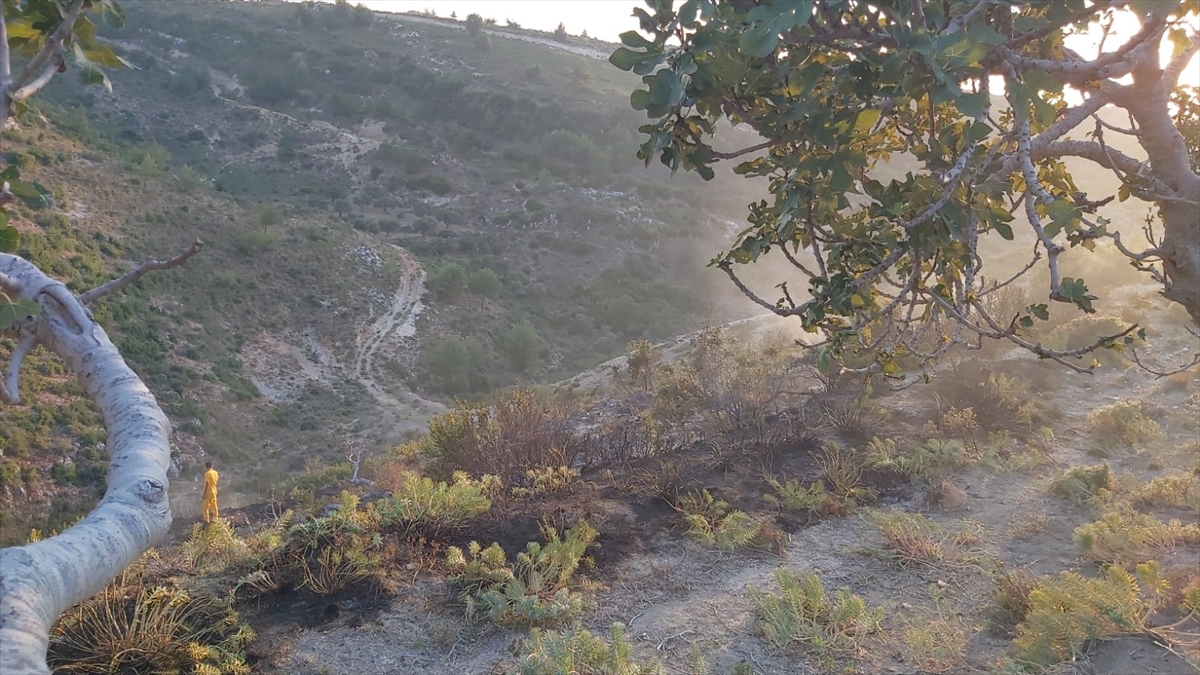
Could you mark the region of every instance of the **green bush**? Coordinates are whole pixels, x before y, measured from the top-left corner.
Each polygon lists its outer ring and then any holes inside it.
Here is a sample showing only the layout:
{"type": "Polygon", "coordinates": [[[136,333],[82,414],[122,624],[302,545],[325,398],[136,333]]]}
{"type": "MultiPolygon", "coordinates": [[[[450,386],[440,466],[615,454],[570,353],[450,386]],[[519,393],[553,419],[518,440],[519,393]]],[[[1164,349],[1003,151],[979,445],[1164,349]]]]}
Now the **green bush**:
{"type": "Polygon", "coordinates": [[[491,621],[501,624],[545,625],[561,621],[583,610],[586,600],[583,594],[572,589],[575,574],[584,560],[585,552],[599,534],[585,520],[581,520],[561,535],[556,529],[543,525],[542,532],[545,544],[530,541],[525,551],[518,554],[514,565],[508,566],[505,552],[495,543],[485,549],[477,542],[471,541],[465,554],[458,546],[447,549],[446,561],[455,574],[450,581],[460,589],[460,596],[467,604],[468,614],[487,616],[491,621]]]}
{"type": "Polygon", "coordinates": [[[377,506],[384,526],[398,525],[407,532],[419,531],[427,536],[435,536],[457,528],[470,519],[487,512],[492,507],[488,495],[498,493],[501,488],[500,480],[494,476],[485,475],[480,481],[474,481],[464,472],[455,472],[450,483],[433,481],[414,472],[405,472],[400,479],[400,487],[391,498],[377,506]]]}
{"type": "Polygon", "coordinates": [[[8,461],[0,462],[0,489],[14,486],[18,484],[20,480],[20,467],[14,462],[8,461]]]}
{"type": "Polygon", "coordinates": [[[1124,400],[1092,410],[1087,417],[1093,435],[1100,443],[1110,446],[1120,444],[1131,446],[1139,445],[1151,440],[1161,438],[1163,434],[1157,422],[1147,416],[1140,401],[1124,400]]]}
{"type": "Polygon", "coordinates": [[[522,651],[525,655],[520,662],[520,675],[666,675],[660,662],[645,664],[634,661],[631,656],[632,646],[625,634],[625,626],[616,622],[610,628],[610,639],[606,641],[578,625],[562,632],[544,631],[535,627],[524,642],[522,651]]]}
{"type": "Polygon", "coordinates": [[[1053,481],[1050,487],[1052,493],[1076,504],[1082,504],[1098,497],[1102,498],[1118,488],[1107,463],[1097,465],[1074,467],[1053,481]]]}
{"type": "Polygon", "coordinates": [[[870,609],[862,598],[845,590],[838,590],[830,598],[821,580],[815,573],[804,571],[794,573],[780,567],[774,572],[781,591],[780,596],[764,592],[752,586],[747,588],[753,613],[755,630],[774,646],[781,649],[806,651],[824,659],[856,655],[861,649],[861,638],[877,629],[883,617],[883,609],[870,609]]]}
{"type": "Polygon", "coordinates": [[[60,618],[51,634],[48,664],[54,672],[87,674],[180,672],[249,675],[251,670],[244,660],[244,652],[255,636],[253,630],[241,620],[228,601],[167,586],[150,587],[137,584],[125,584],[119,579],[99,594],[75,606],[60,618]]]}
{"type": "Polygon", "coordinates": [[[378,571],[382,539],[379,533],[380,519],[373,509],[359,511],[357,496],[344,491],[339,507],[331,514],[292,526],[286,533],[283,544],[272,552],[263,562],[259,571],[268,576],[270,585],[285,585],[297,589],[306,589],[319,595],[326,595],[337,592],[353,584],[374,578],[378,571]]]}
{"type": "Polygon", "coordinates": [[[1086,647],[1095,641],[1141,632],[1153,607],[1144,597],[1146,591],[1162,588],[1157,562],[1138,566],[1137,576],[1117,567],[1108,568],[1100,578],[1089,579],[1070,571],[1065,571],[1055,578],[1043,578],[1029,594],[1029,606],[1024,620],[1017,628],[1017,637],[1014,644],[1020,659],[1030,663],[1047,666],[1081,657],[1086,647]]]}

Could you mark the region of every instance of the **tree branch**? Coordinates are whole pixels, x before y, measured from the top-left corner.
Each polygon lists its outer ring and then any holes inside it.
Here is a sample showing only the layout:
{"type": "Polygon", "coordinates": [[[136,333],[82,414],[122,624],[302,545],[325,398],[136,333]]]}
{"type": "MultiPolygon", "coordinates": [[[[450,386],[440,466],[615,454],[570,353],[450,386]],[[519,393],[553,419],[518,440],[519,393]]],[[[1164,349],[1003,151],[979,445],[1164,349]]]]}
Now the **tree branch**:
{"type": "Polygon", "coordinates": [[[0,549],[0,652],[0,663],[6,673],[48,673],[46,658],[50,630],[62,611],[101,590],[114,577],[167,534],[171,520],[167,495],[167,468],[170,462],[169,421],[148,389],[124,361],[116,347],[75,296],[63,284],[48,277],[33,264],[15,255],[0,254],[0,274],[7,288],[17,288],[21,299],[36,301],[41,308],[35,324],[37,342],[62,357],[98,407],[108,429],[107,446],[110,456],[105,497],[85,519],[55,537],[23,546],[0,549]]]}
{"type": "Polygon", "coordinates": [[[82,304],[87,305],[104,296],[122,289],[136,282],[147,273],[151,271],[169,269],[181,265],[203,248],[203,243],[197,239],[184,251],[178,255],[166,261],[150,260],[123,276],[100,285],[80,295],[79,299],[82,304]]]}
{"type": "Polygon", "coordinates": [[[712,152],[713,157],[723,160],[728,160],[769,148],[780,141],[776,139],[771,139],[762,143],[735,151],[729,152],[722,152],[714,150],[712,152]]]}
{"type": "Polygon", "coordinates": [[[23,100],[45,86],[57,71],[62,60],[62,54],[67,40],[84,7],[85,0],[75,0],[64,14],[61,22],[48,38],[39,53],[32,58],[18,77],[9,84],[9,89],[0,88],[0,129],[10,114],[11,102],[23,100]]]}
{"type": "Polygon", "coordinates": [[[1189,35],[1189,44],[1182,52],[1171,59],[1163,71],[1163,78],[1169,87],[1173,87],[1177,84],[1184,69],[1191,60],[1200,50],[1200,31],[1189,35]]]}

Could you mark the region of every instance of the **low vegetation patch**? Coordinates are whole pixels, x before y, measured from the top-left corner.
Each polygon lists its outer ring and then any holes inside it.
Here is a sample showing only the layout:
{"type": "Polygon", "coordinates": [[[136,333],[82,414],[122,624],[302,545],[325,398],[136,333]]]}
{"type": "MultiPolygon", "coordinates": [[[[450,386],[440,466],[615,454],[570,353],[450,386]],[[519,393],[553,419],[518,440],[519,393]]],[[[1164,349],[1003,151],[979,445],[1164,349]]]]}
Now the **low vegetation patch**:
{"type": "Polygon", "coordinates": [[[456,546],[447,549],[446,560],[453,573],[451,583],[459,589],[460,598],[466,602],[468,614],[486,617],[495,623],[509,625],[545,625],[560,622],[584,609],[587,598],[573,587],[576,572],[586,560],[585,554],[599,533],[583,519],[561,534],[555,529],[543,524],[542,533],[546,543],[530,542],[525,551],[518,554],[514,563],[509,565],[504,551],[496,542],[486,548],[475,542],[470,543],[466,552],[456,546]]]}
{"type": "Polygon", "coordinates": [[[1153,613],[1156,599],[1163,589],[1163,582],[1156,562],[1137,566],[1136,575],[1118,567],[1110,567],[1099,578],[1089,579],[1071,571],[1062,572],[1056,577],[1045,577],[1030,591],[1028,607],[1025,617],[1018,627],[1014,646],[1020,660],[1044,666],[1084,657],[1087,646],[1096,641],[1144,631],[1148,617],[1153,613]]]}
{"type": "Polygon", "coordinates": [[[519,670],[520,675],[665,675],[661,662],[641,663],[632,656],[632,645],[626,636],[624,625],[617,623],[610,627],[608,641],[577,625],[561,632],[545,631],[535,627],[521,646],[522,655],[519,670]]]}
{"type": "Polygon", "coordinates": [[[399,488],[392,497],[377,507],[384,527],[397,526],[407,534],[418,532],[431,537],[457,529],[469,520],[488,511],[492,504],[489,495],[497,494],[502,486],[499,478],[486,474],[479,480],[473,480],[464,472],[455,472],[450,483],[437,481],[413,472],[406,472],[399,477],[399,488]]]}
{"type": "Polygon", "coordinates": [[[1083,504],[1098,499],[1102,501],[1118,488],[1108,464],[1099,464],[1088,466],[1076,466],[1057,478],[1051,483],[1050,492],[1075,504],[1083,504]]]}
{"type": "Polygon", "coordinates": [[[1162,437],[1163,433],[1159,424],[1146,415],[1141,401],[1125,400],[1092,410],[1088,416],[1091,432],[1098,442],[1105,446],[1123,445],[1128,446],[1137,446],[1162,437]]]}
{"type": "Polygon", "coordinates": [[[883,616],[883,609],[869,607],[862,598],[844,589],[835,591],[831,598],[816,573],[806,571],[792,572],[779,567],[774,573],[781,592],[777,595],[749,586],[748,593],[754,617],[755,630],[778,649],[803,651],[827,661],[856,655],[862,650],[862,637],[878,629],[883,616]]]}
{"type": "Polygon", "coordinates": [[[256,638],[253,630],[241,620],[228,601],[207,595],[194,595],[174,586],[146,586],[123,575],[94,597],[76,606],[61,617],[51,633],[49,664],[54,672],[87,674],[187,672],[202,675],[247,675],[252,671],[245,661],[245,648],[256,638]]]}
{"type": "Polygon", "coordinates": [[[752,516],[740,510],[730,509],[728,503],[713,496],[708,489],[683,495],[677,500],[676,509],[684,515],[688,535],[720,550],[729,551],[745,548],[768,550],[779,547],[782,536],[766,518],[752,516]]]}
{"type": "Polygon", "coordinates": [[[1189,509],[1195,512],[1200,512],[1200,477],[1193,473],[1181,472],[1157,478],[1130,492],[1129,502],[1135,507],[1141,509],[1168,508],[1172,507],[1189,509]]]}
{"type": "Polygon", "coordinates": [[[1200,525],[1193,523],[1185,525],[1178,520],[1163,522],[1151,516],[1126,510],[1118,510],[1105,513],[1101,519],[1078,527],[1074,533],[1074,542],[1080,554],[1090,561],[1100,564],[1134,565],[1156,558],[1173,551],[1179,546],[1186,543],[1200,543],[1200,525]]]}

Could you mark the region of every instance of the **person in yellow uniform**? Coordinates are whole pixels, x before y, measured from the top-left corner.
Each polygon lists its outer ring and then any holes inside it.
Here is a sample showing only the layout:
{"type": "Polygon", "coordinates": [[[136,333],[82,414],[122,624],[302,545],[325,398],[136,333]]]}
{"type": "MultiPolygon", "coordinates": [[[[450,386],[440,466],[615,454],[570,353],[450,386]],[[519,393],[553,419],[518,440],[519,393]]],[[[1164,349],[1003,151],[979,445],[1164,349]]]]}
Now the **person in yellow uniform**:
{"type": "Polygon", "coordinates": [[[219,477],[218,472],[214,469],[211,460],[205,463],[206,471],[204,475],[203,508],[203,517],[206,524],[211,523],[211,518],[218,518],[217,493],[217,486],[219,477]]]}

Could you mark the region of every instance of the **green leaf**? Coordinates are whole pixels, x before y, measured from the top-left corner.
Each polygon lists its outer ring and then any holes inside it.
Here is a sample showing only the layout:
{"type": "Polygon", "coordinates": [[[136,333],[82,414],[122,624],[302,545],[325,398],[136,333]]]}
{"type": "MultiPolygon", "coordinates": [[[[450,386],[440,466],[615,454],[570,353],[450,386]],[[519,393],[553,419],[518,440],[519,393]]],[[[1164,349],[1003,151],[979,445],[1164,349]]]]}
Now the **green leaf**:
{"type": "Polygon", "coordinates": [[[1070,277],[1064,277],[1060,283],[1059,294],[1063,297],[1067,299],[1087,313],[1095,313],[1091,301],[1099,298],[1098,297],[1087,293],[1087,288],[1083,280],[1070,277]]]}
{"type": "Polygon", "coordinates": [[[869,131],[880,118],[882,114],[882,110],[871,108],[867,108],[860,110],[856,118],[854,127],[856,132],[864,133],[869,131]]]}
{"type": "Polygon", "coordinates": [[[739,50],[744,54],[753,58],[762,58],[773,52],[778,44],[778,37],[769,26],[760,25],[744,31],[739,39],[739,50]]]}
{"type": "Polygon", "coordinates": [[[998,221],[993,221],[992,224],[993,229],[1000,234],[1000,236],[1006,240],[1011,241],[1015,238],[1011,226],[1006,223],[998,221]]]}
{"type": "MultiPolygon", "coordinates": [[[[19,244],[19,231],[15,228],[6,224],[0,224],[0,252],[12,252],[16,250],[19,244]]],[[[5,216],[3,221],[7,221],[7,216],[5,216]]],[[[4,214],[1,210],[0,214],[4,214]]]]}
{"type": "Polygon", "coordinates": [[[11,164],[2,171],[0,171],[0,181],[11,181],[19,179],[20,175],[19,170],[15,164],[11,164]]]}
{"type": "Polygon", "coordinates": [[[107,91],[111,93],[112,89],[111,83],[102,70],[94,64],[86,63],[81,67],[80,80],[83,85],[102,85],[107,91]]]}
{"type": "Polygon", "coordinates": [[[980,92],[981,93],[964,94],[958,97],[955,102],[956,106],[963,115],[973,118],[979,118],[983,116],[988,101],[986,93],[980,92]]]}
{"type": "Polygon", "coordinates": [[[633,109],[638,110],[644,110],[651,104],[651,96],[649,91],[645,90],[634,90],[630,96],[630,102],[633,109]]]}
{"type": "Polygon", "coordinates": [[[641,74],[648,73],[666,57],[663,53],[654,51],[636,52],[621,46],[609,57],[609,62],[618,68],[625,71],[636,70],[641,74]]]}
{"type": "Polygon", "coordinates": [[[51,192],[42,184],[30,181],[13,181],[9,183],[11,193],[31,208],[38,209],[54,206],[54,201],[51,192]]]}
{"type": "Polygon", "coordinates": [[[647,40],[637,31],[627,31],[619,35],[620,42],[629,47],[646,50],[654,44],[647,40]]]}
{"type": "Polygon", "coordinates": [[[1045,321],[1049,321],[1049,309],[1047,304],[1034,304],[1027,307],[1027,311],[1028,311],[1040,320],[1045,321]]]}
{"type": "Polygon", "coordinates": [[[40,309],[37,303],[27,300],[20,300],[13,302],[0,295],[0,331],[4,331],[20,322],[28,317],[32,317],[37,315],[40,309]]]}

